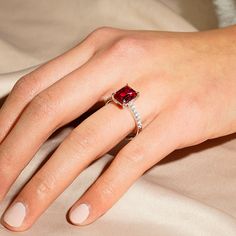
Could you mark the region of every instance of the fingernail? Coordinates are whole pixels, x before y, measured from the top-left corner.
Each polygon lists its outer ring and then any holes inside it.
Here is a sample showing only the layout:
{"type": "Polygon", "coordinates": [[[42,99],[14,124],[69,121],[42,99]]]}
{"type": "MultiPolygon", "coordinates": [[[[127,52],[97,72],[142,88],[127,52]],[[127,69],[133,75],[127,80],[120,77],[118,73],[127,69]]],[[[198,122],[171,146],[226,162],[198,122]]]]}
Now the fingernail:
{"type": "Polygon", "coordinates": [[[88,217],[90,212],[89,211],[89,206],[86,204],[80,204],[78,207],[73,210],[70,214],[70,219],[72,223],[77,224],[82,224],[88,217]]]}
{"type": "Polygon", "coordinates": [[[26,209],[23,203],[19,202],[18,202],[13,205],[13,206],[8,209],[4,215],[4,216],[3,220],[9,225],[13,227],[20,227],[22,224],[24,220],[26,213],[26,209]]]}

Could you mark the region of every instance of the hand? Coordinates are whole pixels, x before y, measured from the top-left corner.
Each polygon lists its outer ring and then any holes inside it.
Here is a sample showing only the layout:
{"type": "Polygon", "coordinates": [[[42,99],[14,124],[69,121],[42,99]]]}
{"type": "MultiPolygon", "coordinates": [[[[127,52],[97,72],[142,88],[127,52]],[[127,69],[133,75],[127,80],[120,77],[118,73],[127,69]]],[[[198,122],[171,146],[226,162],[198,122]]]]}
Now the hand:
{"type": "MultiPolygon", "coordinates": [[[[143,123],[143,131],[120,150],[109,167],[70,209],[69,214],[71,223],[78,225],[86,225],[92,223],[107,211],[143,173],[174,150],[197,144],[209,139],[236,132],[236,79],[234,70],[236,61],[235,34],[235,26],[225,29],[194,33],[180,33],[141,31],[132,31],[109,28],[102,28],[93,32],[79,45],[20,79],[10,93],[0,112],[0,178],[1,184],[0,195],[2,200],[12,184],[42,144],[54,131],[78,117],[98,102],[104,102],[110,95],[128,83],[131,87],[140,92],[140,96],[135,102],[143,123]]],[[[14,200],[2,218],[2,224],[9,229],[15,231],[23,231],[29,228],[46,209],[87,166],[112,148],[134,130],[135,123],[129,109],[120,109],[115,103],[109,103],[92,114],[70,133],[47,162],[32,178],[14,200]]]]}

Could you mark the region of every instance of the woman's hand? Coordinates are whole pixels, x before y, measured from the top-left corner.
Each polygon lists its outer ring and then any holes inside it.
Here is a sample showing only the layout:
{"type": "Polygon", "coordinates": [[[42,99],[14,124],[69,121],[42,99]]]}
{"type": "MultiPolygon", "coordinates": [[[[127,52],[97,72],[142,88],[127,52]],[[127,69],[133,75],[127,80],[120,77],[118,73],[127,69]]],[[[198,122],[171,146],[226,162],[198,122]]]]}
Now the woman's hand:
{"type": "MultiPolygon", "coordinates": [[[[143,173],[173,151],[177,149],[197,144],[209,139],[236,132],[236,73],[234,69],[236,65],[235,27],[199,33],[177,33],[142,31],[131,31],[109,28],[101,28],[93,32],[79,45],[20,79],[16,84],[7,99],[0,112],[0,180],[1,184],[0,195],[2,200],[10,187],[45,140],[57,129],[78,117],[98,102],[104,102],[110,95],[127,84],[141,93],[135,103],[143,121],[143,131],[124,147],[119,152],[109,167],[72,207],[69,213],[70,222],[77,225],[86,225],[93,222],[108,210],[143,173]]],[[[120,109],[115,103],[110,103],[95,112],[74,129],[46,163],[32,178],[15,199],[4,215],[2,222],[9,230],[22,231],[28,229],[46,209],[87,166],[108,151],[135,129],[135,123],[129,109],[120,109]]]]}

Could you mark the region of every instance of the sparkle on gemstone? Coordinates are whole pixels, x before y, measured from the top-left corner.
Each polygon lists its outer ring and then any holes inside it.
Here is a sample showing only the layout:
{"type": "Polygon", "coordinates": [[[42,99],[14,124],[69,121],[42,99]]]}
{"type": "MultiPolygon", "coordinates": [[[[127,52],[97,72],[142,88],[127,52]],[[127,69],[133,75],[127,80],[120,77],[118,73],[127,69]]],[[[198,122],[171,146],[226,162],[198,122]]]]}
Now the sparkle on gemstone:
{"type": "Polygon", "coordinates": [[[114,94],[114,98],[121,104],[126,104],[132,100],[136,97],[138,93],[130,87],[127,85],[125,86],[119,90],[114,94]]]}

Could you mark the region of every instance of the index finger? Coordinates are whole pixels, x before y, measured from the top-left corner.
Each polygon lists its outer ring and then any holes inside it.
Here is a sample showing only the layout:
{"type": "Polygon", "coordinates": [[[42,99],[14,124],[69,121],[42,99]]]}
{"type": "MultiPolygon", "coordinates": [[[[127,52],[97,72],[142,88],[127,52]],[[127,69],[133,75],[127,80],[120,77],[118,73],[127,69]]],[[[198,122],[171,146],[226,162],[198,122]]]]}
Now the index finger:
{"type": "Polygon", "coordinates": [[[13,88],[0,110],[0,122],[1,126],[0,133],[0,144],[8,133],[25,107],[35,96],[48,87],[60,79],[74,70],[78,68],[86,62],[93,54],[95,50],[94,43],[90,40],[86,39],[77,46],[73,48],[61,55],[40,66],[40,67],[19,79],[13,88]]]}

